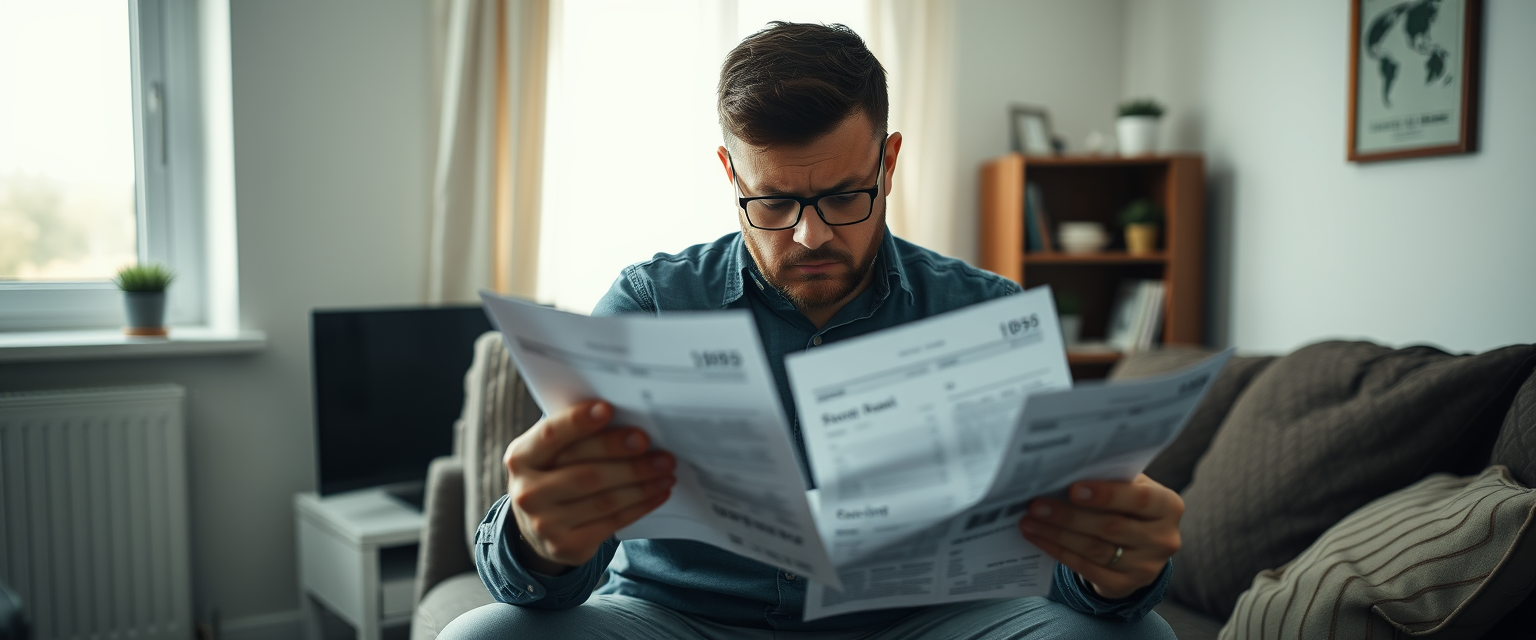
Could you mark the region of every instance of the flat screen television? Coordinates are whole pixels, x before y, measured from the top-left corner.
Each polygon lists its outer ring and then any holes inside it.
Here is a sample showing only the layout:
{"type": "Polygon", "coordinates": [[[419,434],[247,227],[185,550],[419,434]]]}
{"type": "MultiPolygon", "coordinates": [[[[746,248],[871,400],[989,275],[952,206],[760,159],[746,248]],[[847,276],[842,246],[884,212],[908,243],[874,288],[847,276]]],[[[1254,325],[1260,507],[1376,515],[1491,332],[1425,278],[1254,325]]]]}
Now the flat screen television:
{"type": "Polygon", "coordinates": [[[451,453],[454,425],[461,413],[464,397],[464,377],[472,361],[474,340],[492,328],[481,306],[445,306],[441,307],[312,311],[311,333],[319,488],[321,496],[382,485],[409,502],[418,502],[430,460],[451,453]]]}

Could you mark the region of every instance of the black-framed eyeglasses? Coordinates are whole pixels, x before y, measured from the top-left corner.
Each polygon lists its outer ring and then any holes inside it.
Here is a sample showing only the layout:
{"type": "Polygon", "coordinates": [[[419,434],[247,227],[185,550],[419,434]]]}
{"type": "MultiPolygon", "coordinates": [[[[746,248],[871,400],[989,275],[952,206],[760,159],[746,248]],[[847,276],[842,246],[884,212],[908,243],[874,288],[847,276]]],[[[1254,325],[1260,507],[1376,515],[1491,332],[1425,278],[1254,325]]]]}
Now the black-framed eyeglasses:
{"type": "Polygon", "coordinates": [[[742,195],[732,161],[731,168],[732,182],[737,194],[740,208],[745,211],[750,225],[755,228],[765,230],[786,230],[797,226],[806,207],[812,207],[827,226],[845,226],[860,223],[871,217],[875,200],[883,183],[884,169],[884,156],[888,135],[881,140],[880,156],[875,185],[871,188],[818,195],[806,198],[788,195],[779,195],[746,197],[742,195]]]}

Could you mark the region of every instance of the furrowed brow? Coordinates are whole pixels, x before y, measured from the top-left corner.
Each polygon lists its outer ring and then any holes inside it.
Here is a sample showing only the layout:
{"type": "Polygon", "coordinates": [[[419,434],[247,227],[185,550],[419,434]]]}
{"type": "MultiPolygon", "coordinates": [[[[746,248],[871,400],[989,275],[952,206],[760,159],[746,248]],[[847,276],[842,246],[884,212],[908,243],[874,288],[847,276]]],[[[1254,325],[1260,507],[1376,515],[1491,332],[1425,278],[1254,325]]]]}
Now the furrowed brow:
{"type": "Polygon", "coordinates": [[[840,193],[858,189],[862,189],[873,186],[873,180],[868,177],[848,177],[827,189],[808,196],[800,196],[791,189],[786,188],[781,185],[765,185],[759,190],[757,195],[761,197],[784,196],[811,197],[840,193]]]}

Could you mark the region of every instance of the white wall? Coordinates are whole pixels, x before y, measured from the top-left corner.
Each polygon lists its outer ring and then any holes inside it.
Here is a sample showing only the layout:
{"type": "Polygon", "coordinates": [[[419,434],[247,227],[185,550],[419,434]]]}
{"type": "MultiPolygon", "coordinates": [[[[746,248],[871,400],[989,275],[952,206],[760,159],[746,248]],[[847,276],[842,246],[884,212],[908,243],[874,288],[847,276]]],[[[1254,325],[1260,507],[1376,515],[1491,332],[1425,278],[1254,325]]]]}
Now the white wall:
{"type": "Polygon", "coordinates": [[[195,610],[200,620],[218,606],[229,631],[252,619],[289,621],[297,605],[292,494],[315,488],[308,320],[311,308],[421,303],[423,293],[433,127],[430,115],[428,4],[409,0],[331,0],[320,4],[298,0],[233,0],[231,9],[234,127],[242,324],[268,332],[269,348],[252,356],[0,365],[0,389],[44,389],[171,381],[189,388],[188,410],[195,610]]]}
{"type": "Polygon", "coordinates": [[[1429,342],[1452,350],[1482,350],[1509,343],[1536,341],[1536,295],[1529,279],[1536,270],[1536,203],[1531,183],[1536,174],[1535,78],[1528,67],[1536,57],[1536,4],[1526,0],[1486,1],[1480,151],[1472,155],[1361,164],[1346,163],[1349,7],[1334,0],[1299,0],[1278,4],[1202,0],[1140,0],[1128,4],[1125,92],[1166,95],[1173,106],[1177,143],[1208,153],[1214,249],[1213,325],[1215,342],[1255,351],[1283,351],[1327,337],[1362,337],[1397,344],[1429,342]]]}
{"type": "Polygon", "coordinates": [[[956,257],[975,263],[978,258],[977,246],[979,167],[987,160],[1009,152],[1008,114],[1010,105],[1018,102],[1047,108],[1054,131],[1064,136],[1072,147],[1080,149],[1090,130],[1113,133],[1114,108],[1122,92],[1122,21],[1125,11],[1122,0],[964,0],[956,4],[956,79],[955,86],[957,207],[952,211],[931,214],[955,217],[956,257]]]}

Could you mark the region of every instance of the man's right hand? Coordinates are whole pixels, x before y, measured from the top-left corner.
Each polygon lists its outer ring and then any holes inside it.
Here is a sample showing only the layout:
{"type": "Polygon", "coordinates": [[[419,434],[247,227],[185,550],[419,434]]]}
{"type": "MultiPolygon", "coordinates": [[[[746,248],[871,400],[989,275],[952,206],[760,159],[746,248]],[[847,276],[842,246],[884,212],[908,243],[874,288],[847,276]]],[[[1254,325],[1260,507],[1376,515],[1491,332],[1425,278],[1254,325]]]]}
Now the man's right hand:
{"type": "Polygon", "coordinates": [[[508,500],[522,538],[519,557],[530,569],[548,575],[557,575],[592,559],[604,541],[664,503],[670,497],[676,461],[670,453],[651,450],[647,434],[634,427],[608,427],[613,414],[611,406],[601,401],[582,402],[556,415],[545,417],[510,444],[503,459],[509,473],[508,500]]]}

